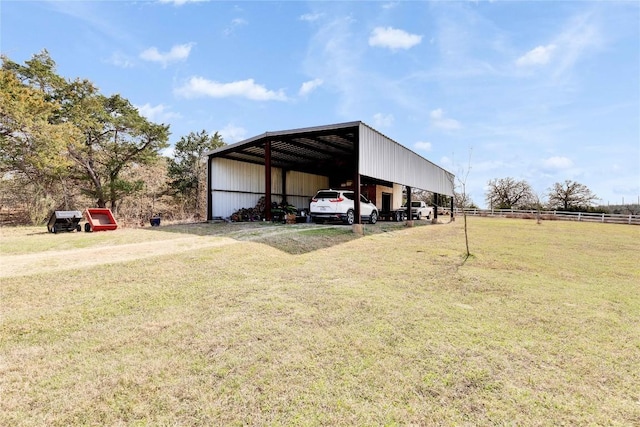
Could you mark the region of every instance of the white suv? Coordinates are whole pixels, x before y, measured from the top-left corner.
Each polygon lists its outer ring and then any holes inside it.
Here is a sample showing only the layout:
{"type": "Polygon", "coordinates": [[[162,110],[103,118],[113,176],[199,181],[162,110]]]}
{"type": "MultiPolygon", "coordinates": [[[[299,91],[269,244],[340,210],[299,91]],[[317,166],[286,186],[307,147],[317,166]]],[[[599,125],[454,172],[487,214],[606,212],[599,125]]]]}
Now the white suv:
{"type": "MultiPolygon", "coordinates": [[[[350,225],[355,223],[354,203],[355,195],[353,191],[327,189],[329,190],[320,190],[311,201],[310,206],[310,216],[314,222],[323,222],[327,220],[340,220],[350,225]]],[[[363,220],[368,220],[370,224],[375,224],[378,219],[378,211],[375,205],[361,194],[360,209],[361,216],[363,220]]]]}

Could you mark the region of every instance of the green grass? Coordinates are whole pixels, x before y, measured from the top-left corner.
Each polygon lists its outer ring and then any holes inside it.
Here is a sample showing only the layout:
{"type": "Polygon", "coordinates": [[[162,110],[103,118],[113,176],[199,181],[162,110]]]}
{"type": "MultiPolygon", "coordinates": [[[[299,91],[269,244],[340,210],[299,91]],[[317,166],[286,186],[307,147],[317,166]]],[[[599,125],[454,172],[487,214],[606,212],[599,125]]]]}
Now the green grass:
{"type": "Polygon", "coordinates": [[[2,279],[0,294],[2,308],[0,425],[591,425],[640,426],[640,228],[620,225],[479,218],[468,218],[471,258],[464,262],[464,239],[461,219],[451,224],[415,227],[366,226],[364,237],[353,236],[348,227],[302,229],[292,233],[287,226],[258,225],[248,229],[222,224],[96,233],[27,236],[35,229],[2,230],[2,255],[112,245],[190,234],[234,237],[237,244],[64,272],[2,279]]]}

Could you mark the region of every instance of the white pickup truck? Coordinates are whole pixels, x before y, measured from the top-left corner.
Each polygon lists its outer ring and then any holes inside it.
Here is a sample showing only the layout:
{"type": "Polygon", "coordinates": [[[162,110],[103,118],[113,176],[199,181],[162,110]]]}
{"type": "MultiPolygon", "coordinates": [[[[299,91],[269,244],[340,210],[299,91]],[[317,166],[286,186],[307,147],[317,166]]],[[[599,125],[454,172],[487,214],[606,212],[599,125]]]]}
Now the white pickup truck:
{"type": "MultiPolygon", "coordinates": [[[[411,208],[412,218],[415,219],[420,220],[424,218],[428,219],[432,218],[433,208],[429,206],[423,201],[411,201],[411,208]]],[[[403,205],[400,209],[406,211],[406,205],[403,205]]]]}

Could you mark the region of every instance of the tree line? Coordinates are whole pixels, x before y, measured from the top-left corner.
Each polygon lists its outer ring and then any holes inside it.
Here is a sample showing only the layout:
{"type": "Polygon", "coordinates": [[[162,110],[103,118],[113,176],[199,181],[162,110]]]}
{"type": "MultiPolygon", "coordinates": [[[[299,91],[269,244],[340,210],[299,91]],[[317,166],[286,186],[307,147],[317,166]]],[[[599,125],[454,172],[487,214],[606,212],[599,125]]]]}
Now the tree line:
{"type": "Polygon", "coordinates": [[[20,65],[6,56],[1,56],[0,84],[0,213],[5,221],[22,224],[41,224],[55,210],[81,210],[85,207],[108,207],[126,222],[142,222],[159,213],[171,218],[202,218],[206,207],[206,161],[202,158],[206,152],[226,144],[218,133],[192,132],[180,138],[174,145],[174,156],[168,159],[161,152],[169,146],[170,128],[168,124],[156,124],[143,117],[135,106],[119,94],[103,95],[89,79],[67,79],[57,74],[55,62],[45,50],[20,65]]]}
{"type": "Polygon", "coordinates": [[[569,211],[594,211],[594,202],[599,198],[585,185],[568,179],[563,182],[557,182],[550,187],[544,195],[537,194],[525,180],[517,180],[512,177],[492,179],[488,182],[485,198],[486,205],[490,209],[541,209],[569,211]]]}

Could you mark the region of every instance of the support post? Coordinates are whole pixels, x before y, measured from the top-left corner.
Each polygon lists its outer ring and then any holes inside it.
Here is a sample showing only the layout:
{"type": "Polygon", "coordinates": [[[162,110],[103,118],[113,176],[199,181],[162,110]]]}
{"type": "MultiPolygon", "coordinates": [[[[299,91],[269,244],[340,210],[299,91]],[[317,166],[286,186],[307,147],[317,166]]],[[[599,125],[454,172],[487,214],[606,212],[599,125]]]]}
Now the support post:
{"type": "Polygon", "coordinates": [[[362,224],[361,215],[360,197],[361,193],[360,185],[359,160],[359,152],[360,148],[359,143],[359,129],[355,131],[354,152],[354,174],[353,178],[354,188],[354,216],[355,214],[354,224],[362,224]]]}
{"type": "Polygon", "coordinates": [[[213,220],[213,216],[212,211],[213,211],[212,200],[212,157],[208,157],[207,180],[207,220],[209,221],[213,220]]]}
{"type": "MultiPolygon", "coordinates": [[[[450,215],[451,221],[454,221],[454,198],[452,195],[451,200],[451,205],[450,203],[451,208],[450,215]]],[[[461,208],[464,209],[464,206],[461,208]]]]}
{"type": "Polygon", "coordinates": [[[413,220],[411,202],[412,204],[412,187],[408,186],[406,186],[407,197],[406,206],[406,210],[407,220],[406,225],[411,228],[414,224],[413,220]]]}
{"type": "Polygon", "coordinates": [[[271,182],[271,141],[267,140],[265,144],[265,218],[268,222],[272,220],[271,207],[271,195],[272,191],[271,182]]]}
{"type": "Polygon", "coordinates": [[[434,212],[433,221],[432,221],[434,224],[437,223],[438,215],[439,195],[438,193],[434,193],[434,203],[433,208],[434,212]]]}

